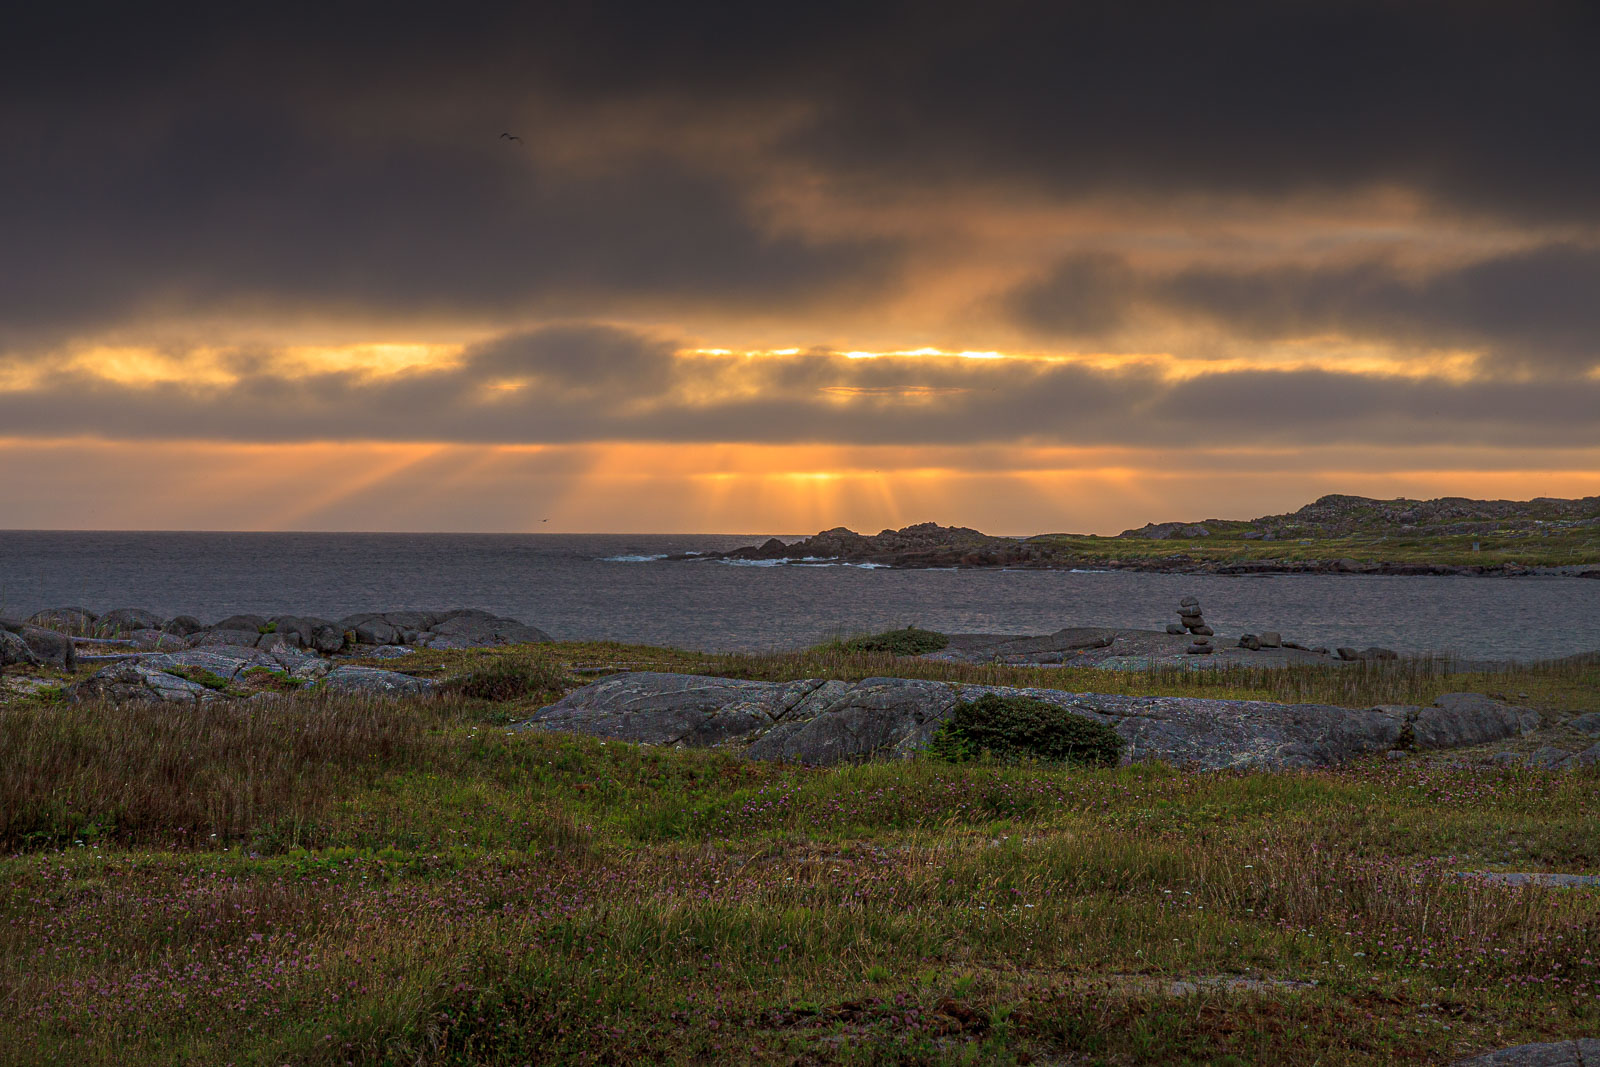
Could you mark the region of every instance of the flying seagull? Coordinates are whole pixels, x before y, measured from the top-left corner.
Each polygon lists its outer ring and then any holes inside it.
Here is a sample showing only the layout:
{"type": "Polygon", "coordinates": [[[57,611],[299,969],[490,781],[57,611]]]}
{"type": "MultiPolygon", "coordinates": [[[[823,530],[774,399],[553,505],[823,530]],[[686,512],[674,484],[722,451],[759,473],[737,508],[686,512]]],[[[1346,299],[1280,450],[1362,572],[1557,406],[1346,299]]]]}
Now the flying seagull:
{"type": "Polygon", "coordinates": [[[502,132],[500,135],[500,139],[519,143],[523,143],[521,138],[507,132],[502,132]]]}

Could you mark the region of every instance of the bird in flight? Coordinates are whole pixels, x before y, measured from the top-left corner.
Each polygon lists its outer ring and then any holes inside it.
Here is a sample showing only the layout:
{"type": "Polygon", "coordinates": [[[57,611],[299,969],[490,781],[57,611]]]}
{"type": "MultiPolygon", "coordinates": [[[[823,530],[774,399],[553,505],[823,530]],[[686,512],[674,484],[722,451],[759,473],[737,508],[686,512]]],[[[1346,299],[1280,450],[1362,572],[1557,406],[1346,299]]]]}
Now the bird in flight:
{"type": "Polygon", "coordinates": [[[500,139],[518,143],[523,143],[521,138],[508,132],[502,132],[500,135],[500,139]]]}

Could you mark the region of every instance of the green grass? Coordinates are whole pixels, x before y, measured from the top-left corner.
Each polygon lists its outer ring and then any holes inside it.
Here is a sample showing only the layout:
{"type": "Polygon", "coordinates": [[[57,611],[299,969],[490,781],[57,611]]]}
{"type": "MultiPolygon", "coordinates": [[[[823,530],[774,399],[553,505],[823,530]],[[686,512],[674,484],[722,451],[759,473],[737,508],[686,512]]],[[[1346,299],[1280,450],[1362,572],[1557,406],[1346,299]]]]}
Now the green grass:
{"type": "MultiPolygon", "coordinates": [[[[1410,760],[1295,774],[1183,774],[1157,766],[1095,768],[919,761],[818,770],[742,761],[732,752],[657,749],[499,727],[556,694],[518,686],[508,701],[463,693],[393,704],[305,695],[285,706],[105,707],[13,699],[0,705],[0,1059],[17,1064],[523,1064],[1438,1063],[1496,1046],[1600,1032],[1600,892],[1507,889],[1453,877],[1466,868],[1600,870],[1600,778],[1410,760]],[[1226,977],[1312,984],[1171,994],[1168,984],[1226,977]]],[[[827,650],[783,656],[722,657],[618,645],[564,645],[419,655],[392,662],[421,673],[519,679],[561,687],[610,666],[713,670],[767,678],[956,670],[953,666],[827,650]]],[[[1595,706],[1600,666],[1571,662],[1470,677],[1404,664],[1311,673],[1092,674],[1102,683],[1203,693],[1312,691],[1423,696],[1437,688],[1523,691],[1553,717],[1595,706]]],[[[960,668],[986,680],[1077,679],[1076,673],[960,668]]]]}
{"type": "Polygon", "coordinates": [[[1272,541],[1242,539],[1248,523],[1206,524],[1213,534],[1204,538],[1158,540],[1049,533],[1029,538],[1025,544],[1055,556],[1087,562],[1102,562],[1183,557],[1197,561],[1307,561],[1353,559],[1359,562],[1421,563],[1453,565],[1482,565],[1565,566],[1600,563],[1600,527],[1548,528],[1535,531],[1510,530],[1487,534],[1363,533],[1333,537],[1312,536],[1272,541]]]}
{"type": "MultiPolygon", "coordinates": [[[[1165,667],[1113,672],[1089,667],[1032,667],[928,661],[881,652],[850,652],[837,642],[802,651],[749,654],[706,653],[608,642],[562,642],[534,646],[421,652],[372,664],[432,678],[461,678],[485,670],[519,670],[524,662],[541,672],[555,671],[567,687],[619,670],[679,672],[771,681],[823,677],[850,680],[888,675],[967,684],[1049,688],[1076,692],[1245,699],[1367,707],[1383,703],[1429,704],[1442,693],[1462,691],[1501,694],[1520,703],[1572,712],[1600,710],[1600,657],[1511,666],[1495,671],[1458,672],[1446,659],[1409,659],[1328,666],[1314,664],[1273,667],[1236,665],[1200,670],[1165,667]]],[[[531,709],[556,692],[552,689],[512,705],[531,709]]]]}

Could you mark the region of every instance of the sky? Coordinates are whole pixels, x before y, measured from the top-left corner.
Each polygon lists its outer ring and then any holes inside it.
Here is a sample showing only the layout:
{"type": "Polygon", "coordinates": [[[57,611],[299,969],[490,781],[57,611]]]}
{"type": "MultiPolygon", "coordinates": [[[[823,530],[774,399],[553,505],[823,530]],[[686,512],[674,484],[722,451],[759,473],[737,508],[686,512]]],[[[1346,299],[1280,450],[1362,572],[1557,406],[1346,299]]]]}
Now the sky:
{"type": "Polygon", "coordinates": [[[1323,495],[1532,497],[1600,494],[1600,12],[1582,3],[995,3],[591,4],[33,5],[0,28],[0,528],[806,533],[840,524],[868,531],[928,520],[1002,533],[1113,532],[1147,522],[1281,513],[1323,495]]]}

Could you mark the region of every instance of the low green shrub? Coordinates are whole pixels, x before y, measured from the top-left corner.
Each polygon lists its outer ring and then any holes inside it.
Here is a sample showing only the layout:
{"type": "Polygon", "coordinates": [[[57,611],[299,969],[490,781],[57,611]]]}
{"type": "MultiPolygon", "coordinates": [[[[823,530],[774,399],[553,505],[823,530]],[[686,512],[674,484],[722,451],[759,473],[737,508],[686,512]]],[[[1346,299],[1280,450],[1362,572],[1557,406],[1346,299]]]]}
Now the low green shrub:
{"type": "Polygon", "coordinates": [[[937,632],[909,626],[904,629],[887,631],[878,634],[854,638],[843,643],[844,650],[850,652],[885,652],[902,656],[915,656],[944,649],[949,643],[948,635],[937,632]]]}
{"type": "Polygon", "coordinates": [[[951,762],[962,762],[985,756],[1005,761],[1028,759],[1095,765],[1116,765],[1125,742],[1110,726],[1034,698],[1019,696],[1004,697],[991,693],[957,705],[931,742],[928,751],[935,758],[951,762]]]}

